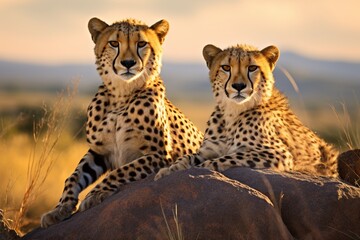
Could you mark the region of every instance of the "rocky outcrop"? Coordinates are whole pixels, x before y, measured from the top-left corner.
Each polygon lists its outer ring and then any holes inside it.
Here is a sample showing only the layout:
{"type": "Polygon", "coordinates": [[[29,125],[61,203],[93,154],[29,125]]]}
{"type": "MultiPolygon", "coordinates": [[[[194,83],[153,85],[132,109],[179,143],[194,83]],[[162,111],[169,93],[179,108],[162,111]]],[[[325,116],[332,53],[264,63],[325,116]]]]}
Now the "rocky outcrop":
{"type": "Polygon", "coordinates": [[[249,171],[245,169],[230,169],[225,172],[225,176],[235,180],[243,182],[265,194],[275,203],[279,206],[283,222],[291,233],[297,239],[357,239],[360,235],[360,189],[337,180],[313,176],[297,173],[276,173],[267,170],[249,171]]]}
{"type": "Polygon", "coordinates": [[[171,239],[170,234],[177,240],[180,234],[185,239],[294,239],[352,239],[360,236],[360,189],[336,180],[309,176],[296,173],[292,174],[280,173],[268,170],[254,170],[247,168],[234,168],[221,173],[214,172],[204,169],[192,169],[174,173],[158,181],[154,182],[152,177],[123,187],[120,192],[107,199],[101,204],[87,211],[75,214],[69,219],[46,229],[38,229],[26,235],[23,239],[171,239]]]}

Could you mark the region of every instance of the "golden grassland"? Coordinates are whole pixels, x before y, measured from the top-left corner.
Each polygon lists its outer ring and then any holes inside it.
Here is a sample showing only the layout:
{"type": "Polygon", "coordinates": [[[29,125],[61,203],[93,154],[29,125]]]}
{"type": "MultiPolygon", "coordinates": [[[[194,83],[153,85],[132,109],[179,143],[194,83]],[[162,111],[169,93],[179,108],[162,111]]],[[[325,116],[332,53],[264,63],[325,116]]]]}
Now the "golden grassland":
{"type": "MultiPolygon", "coordinates": [[[[24,233],[38,225],[41,214],[49,210],[55,206],[61,195],[64,181],[72,172],[88,148],[84,135],[84,124],[74,124],[73,119],[84,119],[87,106],[93,96],[81,96],[71,91],[65,94],[33,93],[12,94],[0,93],[0,207],[4,212],[4,217],[8,220],[8,224],[19,232],[24,233]],[[33,116],[23,116],[20,106],[39,107],[41,116],[37,118],[33,116]],[[30,123],[34,126],[31,132],[18,131],[25,124],[30,123]],[[1,114],[9,110],[16,111],[9,117],[1,114]],[[74,130],[68,131],[75,126],[79,126],[74,130]]],[[[350,111],[344,107],[336,110],[331,108],[313,111],[297,108],[296,112],[309,127],[316,130],[320,135],[330,141],[343,150],[359,147],[360,143],[359,129],[360,108],[354,109],[350,111]]],[[[178,101],[172,101],[179,108],[204,132],[207,120],[215,103],[203,102],[178,101]]],[[[85,192],[79,197],[81,198],[87,193],[85,192]]]]}

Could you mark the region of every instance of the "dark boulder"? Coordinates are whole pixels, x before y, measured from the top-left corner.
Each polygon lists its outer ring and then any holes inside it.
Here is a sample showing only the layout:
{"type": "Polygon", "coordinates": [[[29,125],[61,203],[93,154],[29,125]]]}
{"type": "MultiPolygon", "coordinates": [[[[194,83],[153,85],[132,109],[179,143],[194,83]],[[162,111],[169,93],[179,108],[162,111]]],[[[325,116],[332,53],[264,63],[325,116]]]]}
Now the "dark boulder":
{"type": "Polygon", "coordinates": [[[69,219],[46,229],[37,229],[26,235],[23,239],[170,239],[170,234],[176,237],[180,234],[186,239],[291,239],[295,237],[299,239],[345,239],[352,237],[360,236],[360,189],[335,180],[315,177],[299,174],[288,174],[265,170],[254,170],[247,168],[234,168],[226,171],[222,174],[204,169],[192,169],[174,173],[156,182],[152,181],[153,177],[124,186],[121,191],[90,210],[75,214],[69,219]]]}
{"type": "Polygon", "coordinates": [[[245,183],[255,189],[267,195],[280,210],[283,221],[293,236],[297,239],[349,239],[357,239],[360,235],[360,189],[337,180],[323,177],[311,176],[299,173],[281,173],[268,170],[254,170],[242,168],[236,168],[225,171],[224,173],[226,177],[245,183]]]}

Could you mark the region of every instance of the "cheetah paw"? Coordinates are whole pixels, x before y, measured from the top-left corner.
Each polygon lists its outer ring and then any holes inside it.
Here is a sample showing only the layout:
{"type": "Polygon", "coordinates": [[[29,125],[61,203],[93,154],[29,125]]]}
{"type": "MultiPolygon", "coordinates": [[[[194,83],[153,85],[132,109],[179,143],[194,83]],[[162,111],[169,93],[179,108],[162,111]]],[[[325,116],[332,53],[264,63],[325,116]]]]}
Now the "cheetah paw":
{"type": "Polygon", "coordinates": [[[108,197],[114,194],[114,192],[110,191],[99,190],[95,190],[88,193],[85,198],[81,203],[79,209],[80,212],[84,211],[93,207],[100,204],[102,202],[108,197]]]}
{"type": "Polygon", "coordinates": [[[160,169],[158,173],[155,175],[154,179],[155,181],[159,180],[159,179],[164,177],[168,175],[172,172],[170,168],[165,167],[165,168],[160,169]]]}
{"type": "Polygon", "coordinates": [[[74,202],[62,204],[58,206],[54,209],[42,215],[41,220],[41,226],[42,228],[46,228],[54,224],[58,223],[71,216],[73,211],[77,208],[76,207],[77,202],[78,201],[74,202]]]}

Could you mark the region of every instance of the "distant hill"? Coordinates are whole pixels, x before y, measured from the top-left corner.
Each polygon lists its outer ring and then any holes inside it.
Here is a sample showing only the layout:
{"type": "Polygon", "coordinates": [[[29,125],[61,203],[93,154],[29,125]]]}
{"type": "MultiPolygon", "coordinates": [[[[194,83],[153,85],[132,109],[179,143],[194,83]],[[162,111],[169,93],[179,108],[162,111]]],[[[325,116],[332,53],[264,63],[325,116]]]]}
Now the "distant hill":
{"type": "Polygon", "coordinates": [[[321,78],[338,81],[339,80],[346,82],[360,82],[360,62],[356,62],[334,61],[329,61],[314,59],[308,57],[304,57],[291,52],[286,52],[281,56],[280,63],[285,66],[294,74],[298,74],[307,80],[313,77],[317,78],[321,78]]]}
{"type": "Polygon", "coordinates": [[[43,89],[62,88],[74,79],[80,79],[81,85],[83,89],[87,89],[87,86],[93,87],[101,82],[101,81],[97,74],[95,65],[87,64],[77,64],[55,65],[46,65],[5,61],[0,59],[0,87],[7,87],[13,89],[30,90],[43,89]]]}
{"type": "MultiPolygon", "coordinates": [[[[328,61],[309,58],[290,52],[286,52],[281,55],[275,74],[278,87],[291,98],[297,98],[297,94],[281,69],[286,69],[296,81],[299,87],[302,97],[306,100],[315,101],[321,97],[324,101],[334,102],[344,100],[355,95],[360,95],[360,63],[356,63],[337,61],[328,61]]],[[[56,90],[65,86],[75,79],[80,79],[79,92],[94,92],[101,81],[96,71],[95,64],[43,65],[0,60],[0,89],[9,91],[24,90],[36,90],[40,89],[56,90]]],[[[161,74],[165,82],[169,96],[173,98],[188,98],[196,100],[203,98],[207,100],[211,99],[211,90],[208,78],[208,70],[204,63],[177,63],[165,62],[161,74]]]]}

